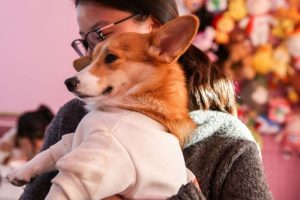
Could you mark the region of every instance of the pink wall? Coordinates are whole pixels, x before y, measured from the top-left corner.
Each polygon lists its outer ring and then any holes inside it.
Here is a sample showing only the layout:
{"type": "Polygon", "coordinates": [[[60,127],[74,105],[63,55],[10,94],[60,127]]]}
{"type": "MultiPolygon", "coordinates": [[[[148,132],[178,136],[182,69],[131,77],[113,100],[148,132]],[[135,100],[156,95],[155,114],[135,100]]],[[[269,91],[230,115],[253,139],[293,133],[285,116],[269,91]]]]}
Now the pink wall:
{"type": "Polygon", "coordinates": [[[68,77],[72,76],[75,72],[72,68],[72,62],[76,55],[71,48],[70,44],[74,37],[78,37],[78,30],[76,22],[75,11],[72,0],[29,0],[25,1],[15,0],[1,1],[0,12],[0,25],[1,29],[0,34],[0,61],[1,65],[0,80],[0,112],[20,112],[30,109],[35,109],[39,103],[43,103],[47,104],[55,111],[68,100],[74,97],[66,89],[63,82],[68,77]]]}
{"type": "Polygon", "coordinates": [[[300,164],[300,157],[295,155],[291,156],[289,159],[285,159],[282,152],[282,147],[279,143],[275,142],[275,137],[273,136],[264,135],[262,138],[263,140],[262,156],[264,165],[266,178],[269,185],[271,191],[275,200],[300,200],[300,190],[299,192],[300,178],[299,168],[300,164]]]}

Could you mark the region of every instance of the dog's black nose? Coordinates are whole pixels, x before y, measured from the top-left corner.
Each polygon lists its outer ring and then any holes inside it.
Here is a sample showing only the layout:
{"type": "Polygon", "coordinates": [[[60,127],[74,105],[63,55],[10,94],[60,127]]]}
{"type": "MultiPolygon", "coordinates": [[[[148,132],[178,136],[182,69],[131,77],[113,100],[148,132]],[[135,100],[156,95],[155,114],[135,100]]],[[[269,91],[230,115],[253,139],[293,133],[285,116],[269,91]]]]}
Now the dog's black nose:
{"type": "Polygon", "coordinates": [[[69,91],[72,92],[74,91],[76,87],[80,82],[77,78],[78,77],[72,77],[70,78],[65,80],[65,82],[64,82],[69,91]]]}

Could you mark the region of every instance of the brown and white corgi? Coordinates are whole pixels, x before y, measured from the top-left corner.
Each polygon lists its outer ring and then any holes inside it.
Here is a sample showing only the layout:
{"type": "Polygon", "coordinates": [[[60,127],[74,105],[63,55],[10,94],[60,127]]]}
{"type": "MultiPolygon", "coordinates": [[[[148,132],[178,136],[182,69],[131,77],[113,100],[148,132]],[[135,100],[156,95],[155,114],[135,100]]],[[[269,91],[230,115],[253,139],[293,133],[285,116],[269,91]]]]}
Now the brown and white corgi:
{"type": "Polygon", "coordinates": [[[74,93],[77,97],[85,101],[90,108],[100,108],[103,106],[114,106],[142,113],[156,120],[162,124],[173,134],[177,137],[182,145],[195,127],[194,123],[188,114],[188,95],[184,71],[178,61],[179,57],[187,50],[196,34],[198,29],[199,23],[198,19],[193,16],[182,16],[164,25],[158,29],[148,34],[130,33],[122,33],[108,39],[103,43],[98,44],[95,49],[92,56],[80,58],[74,62],[74,66],[78,73],[77,75],[66,80],[65,83],[69,90],[74,93]]]}

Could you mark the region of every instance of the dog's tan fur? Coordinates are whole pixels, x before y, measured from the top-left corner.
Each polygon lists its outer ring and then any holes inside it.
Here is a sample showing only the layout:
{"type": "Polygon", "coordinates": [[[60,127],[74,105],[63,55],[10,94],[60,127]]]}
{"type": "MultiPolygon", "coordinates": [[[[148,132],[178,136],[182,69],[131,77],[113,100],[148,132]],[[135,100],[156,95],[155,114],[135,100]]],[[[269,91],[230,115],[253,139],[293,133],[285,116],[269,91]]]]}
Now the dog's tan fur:
{"type": "Polygon", "coordinates": [[[113,91],[100,100],[102,102],[95,102],[95,105],[115,106],[142,113],[156,120],[162,124],[173,134],[179,139],[181,146],[192,132],[196,126],[188,114],[188,95],[185,77],[182,67],[178,64],[177,60],[189,47],[198,29],[199,23],[196,17],[192,16],[185,16],[176,19],[155,31],[148,34],[128,33],[123,33],[107,39],[104,43],[97,45],[92,56],[83,58],[75,61],[74,66],[78,71],[82,69],[87,65],[86,70],[94,76],[100,77],[97,86],[99,89],[99,93],[109,86],[113,86],[113,91]],[[110,64],[106,63],[105,58],[110,54],[116,55],[118,59],[110,64]]]}

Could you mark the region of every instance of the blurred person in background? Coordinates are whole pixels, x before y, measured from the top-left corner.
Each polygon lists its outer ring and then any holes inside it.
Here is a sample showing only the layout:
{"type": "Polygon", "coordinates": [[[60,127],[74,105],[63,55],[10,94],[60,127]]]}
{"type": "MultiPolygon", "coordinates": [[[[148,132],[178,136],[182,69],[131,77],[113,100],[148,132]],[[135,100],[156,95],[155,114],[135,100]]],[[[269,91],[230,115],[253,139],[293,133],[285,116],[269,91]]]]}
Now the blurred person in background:
{"type": "Polygon", "coordinates": [[[22,165],[27,161],[34,157],[41,149],[43,142],[46,130],[49,124],[54,116],[53,112],[48,107],[44,105],[40,105],[36,110],[24,112],[17,118],[17,122],[16,127],[12,128],[3,135],[0,139],[0,200],[14,200],[18,199],[23,192],[23,188],[16,187],[5,181],[4,177],[13,169],[17,168],[22,165]]]}
{"type": "Polygon", "coordinates": [[[45,105],[40,105],[36,110],[32,111],[25,112],[18,117],[17,122],[17,126],[13,128],[3,135],[0,141],[0,150],[5,156],[2,157],[2,164],[11,164],[14,162],[25,162],[29,160],[35,156],[40,150],[42,146],[45,133],[47,127],[49,123],[50,123],[54,116],[53,112],[45,105]]]}

